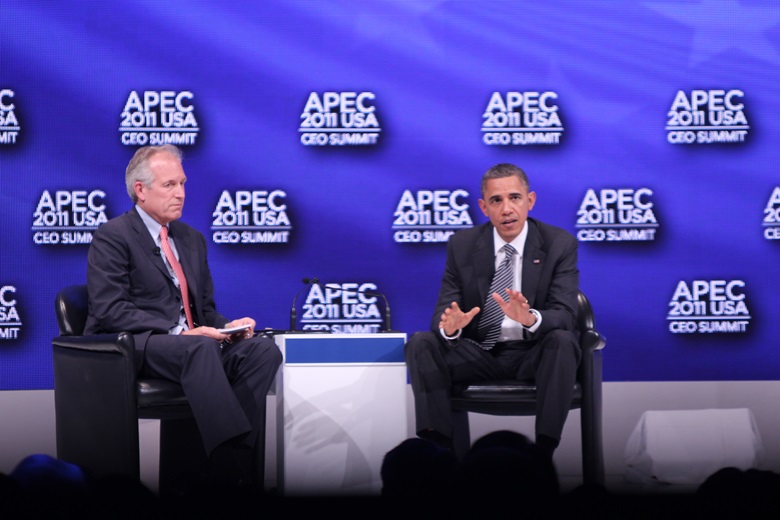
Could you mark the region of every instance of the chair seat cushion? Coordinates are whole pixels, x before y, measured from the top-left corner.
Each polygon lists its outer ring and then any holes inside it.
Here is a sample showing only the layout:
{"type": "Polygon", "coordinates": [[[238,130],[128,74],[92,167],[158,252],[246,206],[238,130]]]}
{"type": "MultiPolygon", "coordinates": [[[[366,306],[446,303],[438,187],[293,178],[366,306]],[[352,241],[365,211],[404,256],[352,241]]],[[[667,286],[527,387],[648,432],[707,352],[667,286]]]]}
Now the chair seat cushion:
{"type": "MultiPolygon", "coordinates": [[[[460,410],[497,414],[530,413],[535,410],[537,388],[533,380],[495,380],[477,382],[466,385],[454,386],[451,398],[453,408],[460,410]]],[[[578,382],[574,389],[574,394],[571,409],[580,408],[582,400],[582,388],[578,382]]]]}
{"type": "Polygon", "coordinates": [[[162,414],[166,416],[168,411],[183,413],[184,416],[191,414],[188,402],[182,388],[179,384],[165,380],[159,379],[138,379],[137,381],[139,416],[147,417],[154,417],[159,412],[166,412],[162,414]]]}

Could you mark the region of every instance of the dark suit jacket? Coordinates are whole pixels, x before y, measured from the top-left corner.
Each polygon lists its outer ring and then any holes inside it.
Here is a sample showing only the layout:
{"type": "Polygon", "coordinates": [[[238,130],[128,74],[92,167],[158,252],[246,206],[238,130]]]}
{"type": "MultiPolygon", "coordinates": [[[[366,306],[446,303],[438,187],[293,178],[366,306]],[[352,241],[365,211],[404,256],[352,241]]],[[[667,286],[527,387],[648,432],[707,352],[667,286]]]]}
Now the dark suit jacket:
{"type": "MultiPolygon", "coordinates": [[[[571,234],[561,229],[528,217],[526,224],[529,228],[523,256],[522,293],[528,300],[531,307],[539,311],[542,317],[542,324],[533,336],[538,337],[553,329],[576,330],[576,316],[579,275],[577,264],[577,241],[571,234]]],[[[438,334],[441,314],[454,300],[464,312],[477,306],[483,309],[495,270],[495,259],[493,239],[493,227],[489,222],[482,225],[455,233],[448,242],[446,266],[436,307],[432,320],[432,330],[438,334]]],[[[463,331],[461,336],[478,341],[482,340],[477,331],[480,313],[463,331]]]]}
{"type": "MultiPolygon", "coordinates": [[[[178,323],[181,296],[166,267],[160,252],[137,211],[134,209],[100,226],[94,234],[88,254],[87,282],[89,298],[89,313],[84,334],[105,333],[127,331],[134,335],[136,347],[136,367],[140,369],[146,342],[150,334],[165,334],[178,323]]],[[[213,296],[213,284],[207,260],[207,248],[204,236],[193,228],[179,221],[169,223],[169,234],[173,239],[180,256],[180,262],[188,283],[193,319],[197,325],[221,327],[229,320],[217,312],[213,296]]]]}

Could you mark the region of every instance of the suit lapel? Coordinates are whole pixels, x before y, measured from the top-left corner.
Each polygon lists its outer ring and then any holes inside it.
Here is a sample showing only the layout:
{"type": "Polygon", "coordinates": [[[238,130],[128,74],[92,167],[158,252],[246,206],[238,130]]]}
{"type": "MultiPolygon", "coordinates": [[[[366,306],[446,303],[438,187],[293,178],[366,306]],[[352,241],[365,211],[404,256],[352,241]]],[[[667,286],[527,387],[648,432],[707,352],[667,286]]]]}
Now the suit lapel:
{"type": "Polygon", "coordinates": [[[174,283],[162,258],[162,253],[157,252],[157,246],[137,211],[134,209],[128,213],[130,217],[130,223],[135,233],[137,242],[142,251],[148,259],[161,273],[170,283],[174,283]]]}
{"type": "Polygon", "coordinates": [[[525,247],[523,254],[522,287],[522,293],[528,300],[531,307],[533,307],[535,302],[536,293],[546,257],[546,253],[543,249],[543,241],[541,236],[535,223],[529,218],[526,222],[529,226],[525,247]]]}
{"type": "Polygon", "coordinates": [[[486,224],[477,238],[472,256],[473,271],[476,277],[476,282],[479,294],[480,301],[479,306],[482,307],[487,298],[495,269],[495,259],[493,239],[493,228],[491,224],[486,224]]]}

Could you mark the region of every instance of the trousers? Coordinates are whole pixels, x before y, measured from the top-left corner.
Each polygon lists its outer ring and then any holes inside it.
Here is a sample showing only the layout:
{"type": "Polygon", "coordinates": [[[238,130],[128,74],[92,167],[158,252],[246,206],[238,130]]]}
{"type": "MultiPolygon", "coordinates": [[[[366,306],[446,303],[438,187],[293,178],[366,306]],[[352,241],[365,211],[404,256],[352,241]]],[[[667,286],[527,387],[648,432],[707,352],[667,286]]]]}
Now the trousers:
{"type": "Polygon", "coordinates": [[[243,436],[242,442],[247,448],[252,448],[260,428],[266,428],[261,419],[265,413],[266,396],[275,379],[277,371],[282,361],[282,354],[272,339],[258,336],[222,346],[220,342],[204,336],[159,334],[150,336],[147,342],[140,374],[146,377],[156,377],[180,383],[192,409],[207,455],[223,442],[243,436]]]}
{"type": "Polygon", "coordinates": [[[534,380],[537,387],[536,436],[543,435],[559,440],[572,401],[577,369],[581,356],[577,334],[571,331],[553,330],[538,339],[527,341],[498,342],[491,350],[483,350],[474,341],[462,340],[449,342],[435,332],[416,332],[405,345],[405,356],[414,398],[416,427],[417,434],[432,429],[447,437],[452,438],[452,416],[450,400],[453,385],[500,379],[534,380]]]}

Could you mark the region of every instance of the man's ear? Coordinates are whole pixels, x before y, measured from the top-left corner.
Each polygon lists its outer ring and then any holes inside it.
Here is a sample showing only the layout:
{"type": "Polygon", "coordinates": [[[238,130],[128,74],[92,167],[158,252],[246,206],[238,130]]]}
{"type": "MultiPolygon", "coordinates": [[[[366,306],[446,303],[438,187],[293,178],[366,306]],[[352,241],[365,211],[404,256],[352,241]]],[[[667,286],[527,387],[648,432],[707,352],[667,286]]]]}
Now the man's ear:
{"type": "Polygon", "coordinates": [[[485,216],[488,216],[487,210],[487,206],[485,201],[483,200],[485,199],[479,199],[478,202],[480,208],[485,216]]]}
{"type": "Polygon", "coordinates": [[[139,201],[144,202],[145,198],[144,194],[145,188],[144,184],[140,181],[136,181],[134,185],[134,190],[136,197],[139,201]]]}

